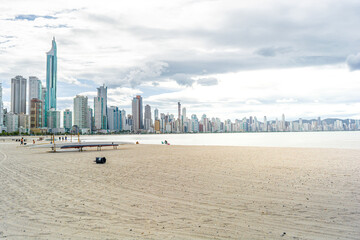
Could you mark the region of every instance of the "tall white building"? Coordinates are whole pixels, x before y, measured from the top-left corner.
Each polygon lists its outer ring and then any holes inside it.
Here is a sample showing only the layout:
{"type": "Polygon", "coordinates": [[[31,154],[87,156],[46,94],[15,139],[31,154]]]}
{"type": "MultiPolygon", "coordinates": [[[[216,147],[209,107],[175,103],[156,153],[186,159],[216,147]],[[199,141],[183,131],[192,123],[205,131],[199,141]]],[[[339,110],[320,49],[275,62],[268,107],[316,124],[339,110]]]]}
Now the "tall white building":
{"type": "Polygon", "coordinates": [[[126,112],[123,108],[123,110],[121,110],[121,130],[127,130],[126,127],[126,112]]]}
{"type": "Polygon", "coordinates": [[[182,114],[184,121],[186,118],[186,110],[185,106],[182,110],[182,114]]]}
{"type": "Polygon", "coordinates": [[[42,86],[41,79],[40,81],[37,77],[31,76],[29,78],[29,92],[28,105],[28,109],[30,113],[31,105],[31,100],[34,98],[41,100],[45,100],[43,99],[42,98],[42,86]]]}
{"type": "Polygon", "coordinates": [[[151,107],[148,105],[145,106],[144,122],[144,129],[146,130],[150,130],[152,124],[151,113],[151,107]]]}
{"type": "Polygon", "coordinates": [[[280,131],[286,131],[286,125],[285,116],[286,115],[282,114],[282,121],[281,126],[282,130],[280,131]]]}
{"type": "Polygon", "coordinates": [[[133,127],[133,132],[137,133],[138,131],[139,133],[142,128],[143,130],[143,118],[142,101],[142,97],[139,95],[138,95],[132,99],[132,109],[133,123],[132,121],[133,127]]]}
{"type": "Polygon", "coordinates": [[[11,112],[10,112],[5,115],[5,121],[8,134],[9,133],[13,132],[17,132],[19,128],[19,119],[18,115],[11,112]]]}
{"type": "Polygon", "coordinates": [[[22,113],[26,114],[26,95],[27,83],[26,79],[21,76],[15,76],[17,77],[11,79],[11,112],[18,114],[22,113]]]}
{"type": "Polygon", "coordinates": [[[182,108],[182,112],[181,121],[182,124],[181,128],[181,132],[187,132],[189,130],[188,127],[186,113],[186,108],[184,108],[186,107],[182,108]]]}
{"type": "Polygon", "coordinates": [[[85,96],[77,95],[74,99],[74,111],[73,109],[74,115],[74,125],[77,125],[79,129],[84,128],[88,128],[89,124],[88,123],[88,98],[85,96]]]}
{"type": "Polygon", "coordinates": [[[264,116],[264,122],[263,131],[267,132],[268,126],[268,124],[266,116],[264,116]]]}

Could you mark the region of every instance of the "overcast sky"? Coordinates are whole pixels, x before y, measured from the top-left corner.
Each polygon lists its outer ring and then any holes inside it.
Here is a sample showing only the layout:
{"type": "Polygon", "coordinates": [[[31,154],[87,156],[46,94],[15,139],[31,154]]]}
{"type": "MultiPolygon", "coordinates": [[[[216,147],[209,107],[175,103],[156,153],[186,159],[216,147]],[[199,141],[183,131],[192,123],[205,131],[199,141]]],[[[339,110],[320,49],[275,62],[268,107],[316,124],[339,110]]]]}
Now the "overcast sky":
{"type": "Polygon", "coordinates": [[[265,114],[270,119],[281,118],[283,112],[288,120],[300,118],[333,117],[360,119],[360,11],[360,1],[337,0],[299,1],[229,1],[225,0],[153,1],[99,1],[95,4],[88,1],[40,1],[0,0],[0,80],[3,84],[3,98],[5,107],[10,108],[10,80],[17,75],[39,77],[45,86],[46,62],[46,52],[50,50],[52,37],[56,37],[58,52],[58,110],[72,107],[73,97],[77,94],[88,95],[92,106],[97,87],[105,83],[108,87],[108,105],[118,106],[130,112],[131,98],[137,94],[143,95],[143,105],[148,104],[161,112],[177,114],[177,101],[187,108],[187,115],[194,113],[200,117],[205,113],[210,117],[219,117],[223,120],[255,116],[262,119],[265,114]]]}

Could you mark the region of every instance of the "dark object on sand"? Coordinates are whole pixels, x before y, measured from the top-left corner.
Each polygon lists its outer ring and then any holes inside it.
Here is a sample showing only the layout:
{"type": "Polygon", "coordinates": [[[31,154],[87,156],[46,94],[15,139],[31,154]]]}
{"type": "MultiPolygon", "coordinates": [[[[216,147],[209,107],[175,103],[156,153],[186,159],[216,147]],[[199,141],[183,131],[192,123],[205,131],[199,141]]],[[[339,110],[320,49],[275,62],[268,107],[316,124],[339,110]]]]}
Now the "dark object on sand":
{"type": "Polygon", "coordinates": [[[96,157],[95,163],[96,162],[98,164],[102,164],[106,163],[106,158],[104,157],[96,157]]]}

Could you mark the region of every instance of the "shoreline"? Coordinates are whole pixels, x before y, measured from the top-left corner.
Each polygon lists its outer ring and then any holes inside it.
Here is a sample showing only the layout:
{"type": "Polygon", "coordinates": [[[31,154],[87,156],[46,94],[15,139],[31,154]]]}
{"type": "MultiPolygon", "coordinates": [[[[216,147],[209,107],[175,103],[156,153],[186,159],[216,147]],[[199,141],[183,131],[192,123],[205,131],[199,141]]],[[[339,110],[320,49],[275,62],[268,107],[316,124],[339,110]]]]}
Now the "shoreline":
{"type": "MultiPolygon", "coordinates": [[[[144,144],[161,144],[165,139],[172,145],[195,146],[245,146],[268,147],[323,148],[350,149],[360,149],[360,132],[343,132],[295,132],[287,134],[282,134],[278,132],[274,134],[270,133],[266,134],[261,133],[253,134],[168,134],[164,134],[154,135],[150,134],[134,135],[81,135],[80,140],[84,142],[99,142],[103,141],[114,142],[128,142],[144,144]]],[[[0,142],[13,139],[18,139],[21,137],[11,137],[1,138],[0,136],[0,142]]],[[[36,136],[37,137],[23,137],[26,139],[37,139],[40,137],[36,136]]],[[[73,142],[77,141],[78,137],[73,135],[73,142]]],[[[72,136],[68,134],[68,142],[72,136]]],[[[42,138],[49,140],[51,136],[42,138]]],[[[58,135],[62,137],[66,135],[58,135]]],[[[59,137],[56,135],[55,139],[59,137]]]]}

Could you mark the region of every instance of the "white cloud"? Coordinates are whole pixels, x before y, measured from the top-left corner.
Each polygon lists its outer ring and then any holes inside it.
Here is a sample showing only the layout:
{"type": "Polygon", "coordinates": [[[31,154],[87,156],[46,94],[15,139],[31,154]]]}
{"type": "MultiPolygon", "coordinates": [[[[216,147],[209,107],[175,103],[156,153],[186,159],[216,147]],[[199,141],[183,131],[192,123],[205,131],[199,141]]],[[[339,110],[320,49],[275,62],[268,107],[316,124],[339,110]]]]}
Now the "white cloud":
{"type": "Polygon", "coordinates": [[[197,80],[197,84],[204,86],[209,86],[216,85],[218,84],[218,80],[215,78],[201,78],[197,80]]]}
{"type": "Polygon", "coordinates": [[[292,98],[284,98],[280,99],[277,99],[276,102],[279,103],[294,103],[298,102],[296,99],[292,98]]]}
{"type": "Polygon", "coordinates": [[[290,2],[278,0],[274,1],[188,1],[103,1],[99,2],[80,0],[64,5],[62,1],[51,1],[51,8],[41,0],[26,1],[14,0],[0,6],[0,78],[4,83],[4,99],[7,103],[11,97],[6,90],[10,85],[10,79],[16,75],[37,76],[44,81],[45,77],[46,52],[50,49],[52,36],[56,37],[58,48],[58,91],[60,106],[71,107],[71,100],[77,93],[89,95],[89,103],[96,93],[96,87],[104,83],[109,86],[109,104],[122,106],[129,109],[132,96],[143,93],[145,100],[164,111],[175,112],[178,100],[188,107],[188,112],[205,113],[224,118],[237,118],[252,115],[275,117],[285,113],[288,117],[327,115],[359,116],[357,108],[360,77],[357,71],[350,72],[346,69],[345,60],[352,71],[358,69],[358,55],[348,55],[359,52],[358,40],[360,36],[358,29],[360,4],[355,1],[337,1],[331,0],[290,2]],[[13,20],[20,15],[36,15],[33,20],[13,20]]]}
{"type": "Polygon", "coordinates": [[[281,117],[283,113],[289,118],[296,119],[299,117],[336,116],[340,113],[346,114],[348,116],[360,117],[359,111],[354,111],[359,104],[358,97],[358,93],[360,90],[360,73],[354,72],[348,72],[345,66],[339,66],[335,68],[330,68],[326,67],[322,68],[299,68],[279,70],[273,70],[249,71],[211,76],[221,80],[217,86],[195,86],[191,88],[186,88],[174,93],[158,94],[145,99],[147,101],[155,107],[158,107],[166,112],[175,112],[177,100],[180,100],[187,108],[188,113],[197,113],[195,114],[207,113],[212,116],[217,116],[223,119],[228,118],[234,119],[254,115],[260,117],[266,115],[271,118],[281,117]]]}
{"type": "Polygon", "coordinates": [[[348,56],[346,61],[348,66],[351,71],[360,70],[360,53],[359,53],[355,55],[350,55],[348,56]]]}

